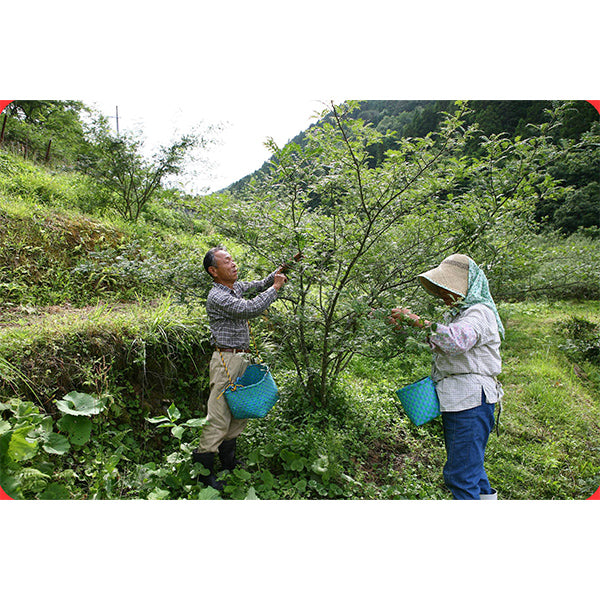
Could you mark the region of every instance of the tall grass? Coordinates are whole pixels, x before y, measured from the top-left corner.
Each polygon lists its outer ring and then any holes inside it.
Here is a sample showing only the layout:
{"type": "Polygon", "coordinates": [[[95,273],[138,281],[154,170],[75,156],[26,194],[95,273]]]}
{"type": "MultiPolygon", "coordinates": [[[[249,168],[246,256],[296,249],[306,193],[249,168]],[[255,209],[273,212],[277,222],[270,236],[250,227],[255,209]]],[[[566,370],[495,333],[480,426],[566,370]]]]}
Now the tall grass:
{"type": "Polygon", "coordinates": [[[13,368],[0,382],[0,396],[7,397],[16,393],[36,401],[46,410],[52,410],[52,401],[73,390],[109,396],[124,409],[146,404],[146,410],[160,411],[163,401],[186,394],[185,399],[195,409],[201,408],[205,383],[198,383],[198,377],[206,371],[208,330],[201,310],[190,312],[187,308],[176,305],[167,297],[161,301],[126,305],[98,305],[85,310],[67,309],[54,314],[34,314],[28,323],[0,328],[0,357],[5,365],[11,364],[13,368]],[[188,392],[192,386],[198,387],[195,395],[188,392]]]}
{"type": "Polygon", "coordinates": [[[560,348],[563,340],[556,330],[556,324],[574,315],[584,316],[598,323],[600,319],[600,303],[569,304],[564,302],[538,303],[504,305],[503,311],[506,316],[507,339],[503,346],[504,372],[502,378],[506,393],[501,421],[501,436],[491,438],[488,455],[489,473],[500,489],[502,497],[519,499],[588,498],[600,485],[600,399],[593,378],[598,376],[598,367],[570,360],[560,348]]]}

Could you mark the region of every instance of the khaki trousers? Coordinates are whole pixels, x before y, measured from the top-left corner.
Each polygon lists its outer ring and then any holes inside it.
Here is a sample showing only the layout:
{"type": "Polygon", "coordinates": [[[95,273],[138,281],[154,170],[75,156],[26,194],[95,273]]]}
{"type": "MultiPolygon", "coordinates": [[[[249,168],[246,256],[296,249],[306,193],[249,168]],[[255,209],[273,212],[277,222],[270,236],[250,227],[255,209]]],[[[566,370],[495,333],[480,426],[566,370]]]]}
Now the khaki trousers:
{"type": "MultiPolygon", "coordinates": [[[[216,452],[222,441],[237,437],[247,424],[247,419],[234,419],[230,411],[223,393],[230,381],[218,351],[214,351],[211,360],[209,368],[209,377],[210,393],[207,405],[207,422],[203,428],[199,443],[198,451],[202,453],[211,452],[216,452]]],[[[250,363],[250,355],[245,353],[235,353],[223,352],[222,356],[233,382],[242,374],[250,363]]]]}

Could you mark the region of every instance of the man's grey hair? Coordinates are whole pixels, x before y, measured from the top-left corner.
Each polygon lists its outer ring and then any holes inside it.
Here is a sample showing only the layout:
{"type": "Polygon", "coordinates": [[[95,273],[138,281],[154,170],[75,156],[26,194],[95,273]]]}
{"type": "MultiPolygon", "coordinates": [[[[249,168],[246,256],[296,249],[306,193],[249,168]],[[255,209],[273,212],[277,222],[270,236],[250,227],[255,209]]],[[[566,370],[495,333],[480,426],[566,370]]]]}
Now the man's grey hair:
{"type": "Polygon", "coordinates": [[[217,251],[225,250],[225,247],[221,245],[218,245],[207,252],[204,258],[203,263],[204,267],[206,271],[210,275],[208,268],[212,266],[216,266],[216,261],[214,256],[217,251]]]}

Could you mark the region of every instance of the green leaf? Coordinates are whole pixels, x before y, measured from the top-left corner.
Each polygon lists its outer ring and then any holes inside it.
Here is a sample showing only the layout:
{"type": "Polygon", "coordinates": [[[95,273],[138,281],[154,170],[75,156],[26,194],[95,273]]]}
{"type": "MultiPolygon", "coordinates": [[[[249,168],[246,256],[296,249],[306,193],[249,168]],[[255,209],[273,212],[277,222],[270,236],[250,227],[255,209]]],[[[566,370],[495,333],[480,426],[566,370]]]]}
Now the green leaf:
{"type": "Polygon", "coordinates": [[[254,488],[255,487],[250,487],[245,498],[245,500],[257,500],[259,499],[254,488]]]}
{"type": "Polygon", "coordinates": [[[50,476],[35,468],[31,467],[24,467],[19,474],[20,487],[22,491],[42,492],[47,485],[48,480],[50,476]]]}
{"type": "Polygon", "coordinates": [[[239,468],[235,468],[234,472],[236,476],[237,476],[243,481],[249,481],[251,478],[251,474],[245,470],[238,467],[239,468]]]}
{"type": "Polygon", "coordinates": [[[362,486],[362,484],[358,481],[354,479],[348,475],[344,473],[342,473],[341,476],[343,479],[350,483],[360,486],[362,486]]]}
{"type": "MultiPolygon", "coordinates": [[[[12,437],[12,432],[7,432],[9,433],[0,434],[0,467],[8,462],[8,449],[11,437],[12,437]]],[[[2,469],[0,469],[0,477],[2,474],[2,469]]]]}
{"type": "Polygon", "coordinates": [[[173,437],[178,438],[180,441],[185,430],[184,427],[180,426],[174,426],[171,433],[172,433],[173,437]]]}
{"type": "Polygon", "coordinates": [[[307,484],[306,480],[302,479],[301,479],[296,482],[294,486],[298,491],[302,493],[306,491],[307,485],[307,484]]]}
{"type": "Polygon", "coordinates": [[[259,453],[258,449],[254,449],[248,453],[246,460],[246,464],[251,465],[249,466],[255,465],[258,463],[259,457],[259,453]]]}
{"type": "Polygon", "coordinates": [[[51,416],[47,416],[42,419],[41,423],[41,427],[44,433],[44,434],[48,434],[52,432],[53,428],[54,422],[53,418],[51,416]]]}
{"type": "Polygon", "coordinates": [[[0,486],[5,493],[14,499],[22,499],[22,494],[19,488],[20,488],[18,479],[12,476],[2,473],[0,469],[0,486]]]}
{"type": "Polygon", "coordinates": [[[55,433],[49,433],[45,439],[45,443],[43,443],[43,449],[47,452],[51,454],[56,454],[60,455],[66,453],[70,449],[70,445],[69,441],[65,436],[55,433]]]}
{"type": "Polygon", "coordinates": [[[8,447],[8,454],[9,458],[17,462],[28,460],[37,454],[38,448],[38,444],[36,440],[27,440],[26,437],[32,428],[33,427],[26,427],[13,432],[8,447]]]}
{"type": "Polygon", "coordinates": [[[40,496],[39,498],[43,500],[66,500],[70,499],[70,493],[67,487],[62,484],[58,483],[51,483],[40,496]]]}
{"type": "Polygon", "coordinates": [[[158,488],[153,491],[149,493],[148,498],[150,500],[163,500],[168,498],[170,494],[169,490],[165,490],[158,488]]]}
{"type": "Polygon", "coordinates": [[[273,476],[270,471],[266,470],[261,473],[261,478],[264,484],[267,489],[272,489],[275,482],[275,480],[273,476]]]}
{"type": "Polygon", "coordinates": [[[320,455],[318,459],[312,464],[311,468],[314,472],[318,474],[322,474],[326,473],[328,468],[329,462],[327,455],[320,455]]]}
{"type": "Polygon", "coordinates": [[[181,462],[181,458],[180,453],[176,451],[170,454],[166,457],[166,462],[169,464],[175,464],[181,462]]]}
{"type": "Polygon", "coordinates": [[[260,449],[260,453],[263,457],[268,458],[274,457],[276,452],[272,445],[268,445],[263,448],[260,449]]]}
{"type": "Polygon", "coordinates": [[[207,418],[194,418],[187,421],[186,421],[185,425],[191,428],[198,428],[204,426],[207,421],[207,418]]]}
{"type": "Polygon", "coordinates": [[[170,421],[174,421],[178,420],[181,416],[180,412],[172,402],[167,411],[170,421]]]}
{"type": "Polygon", "coordinates": [[[92,425],[91,421],[87,417],[82,416],[64,415],[57,423],[59,429],[68,434],[70,442],[75,445],[80,446],[86,444],[89,440],[91,435],[92,425]]]}
{"type": "Polygon", "coordinates": [[[280,453],[280,457],[284,460],[286,464],[286,468],[290,470],[297,471],[303,470],[306,465],[306,461],[303,457],[296,453],[288,450],[284,448],[280,453]]]}
{"type": "Polygon", "coordinates": [[[158,416],[156,417],[146,417],[145,420],[150,423],[155,424],[161,423],[168,422],[168,418],[164,416],[158,416]]]}
{"type": "Polygon", "coordinates": [[[197,494],[197,499],[202,500],[206,500],[221,499],[219,491],[209,486],[209,487],[204,488],[197,494]]]}
{"type": "Polygon", "coordinates": [[[301,457],[299,457],[291,462],[290,465],[290,469],[293,470],[297,471],[301,471],[305,468],[306,464],[307,464],[305,459],[301,457]]]}
{"type": "Polygon", "coordinates": [[[86,416],[98,414],[106,407],[105,402],[90,395],[83,393],[75,392],[71,392],[64,396],[62,400],[56,401],[57,406],[61,412],[71,415],[86,415],[86,416]]]}
{"type": "Polygon", "coordinates": [[[190,470],[190,475],[194,478],[200,475],[206,476],[210,474],[210,471],[199,463],[194,463],[196,464],[193,464],[190,470]]]}

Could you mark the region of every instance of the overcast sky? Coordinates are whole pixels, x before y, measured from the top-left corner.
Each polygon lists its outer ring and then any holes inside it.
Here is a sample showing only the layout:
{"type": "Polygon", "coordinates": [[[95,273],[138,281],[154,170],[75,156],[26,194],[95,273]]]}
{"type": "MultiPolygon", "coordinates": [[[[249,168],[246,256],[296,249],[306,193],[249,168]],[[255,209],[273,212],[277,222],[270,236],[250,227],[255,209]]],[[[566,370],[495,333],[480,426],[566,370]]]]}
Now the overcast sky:
{"type": "Polygon", "coordinates": [[[115,128],[118,113],[119,130],[136,129],[143,131],[149,150],[170,142],[177,136],[191,131],[194,126],[206,127],[219,126],[214,135],[215,143],[200,153],[209,163],[192,162],[192,170],[180,182],[189,193],[200,193],[205,190],[218,191],[258,169],[271,154],[265,147],[266,140],[271,137],[279,145],[283,145],[315,121],[314,115],[321,112],[325,107],[324,101],[305,98],[286,100],[259,96],[235,102],[214,102],[173,97],[166,100],[157,100],[116,95],[112,100],[90,101],[100,112],[109,117],[111,125],[115,128]]]}

